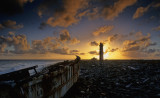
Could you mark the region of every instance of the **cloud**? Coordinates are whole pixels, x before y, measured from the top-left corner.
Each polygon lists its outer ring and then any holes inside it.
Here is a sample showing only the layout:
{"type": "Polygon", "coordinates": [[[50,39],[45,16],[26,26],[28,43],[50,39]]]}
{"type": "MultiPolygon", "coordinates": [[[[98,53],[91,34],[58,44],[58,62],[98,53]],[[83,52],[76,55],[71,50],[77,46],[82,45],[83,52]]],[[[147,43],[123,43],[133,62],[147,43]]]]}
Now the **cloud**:
{"type": "Polygon", "coordinates": [[[110,31],[115,27],[111,25],[109,26],[105,26],[99,27],[96,31],[92,33],[94,36],[98,36],[98,35],[110,32],[110,31]]]}
{"type": "Polygon", "coordinates": [[[68,55],[70,53],[69,48],[60,48],[62,49],[57,49],[53,50],[53,52],[59,54],[68,55]]]}
{"type": "Polygon", "coordinates": [[[106,53],[109,52],[114,52],[118,50],[118,48],[114,48],[112,49],[108,48],[107,50],[106,48],[106,53]]]}
{"type": "Polygon", "coordinates": [[[100,44],[98,42],[94,41],[93,41],[89,43],[91,46],[98,46],[100,44]]]}
{"type": "Polygon", "coordinates": [[[37,53],[44,54],[49,52],[53,52],[52,51],[60,46],[60,43],[57,42],[54,38],[55,37],[47,37],[42,40],[33,40],[32,43],[31,51],[29,52],[33,53],[37,53]]]}
{"type": "Polygon", "coordinates": [[[75,44],[79,42],[80,41],[75,38],[71,38],[69,33],[70,32],[66,31],[62,33],[61,32],[58,38],[56,37],[47,37],[42,40],[32,40],[32,43],[30,44],[28,43],[27,38],[25,35],[20,35],[22,34],[15,35],[15,33],[13,32],[9,32],[7,36],[0,36],[0,53],[4,53],[21,54],[38,54],[55,53],[61,54],[74,55],[84,55],[82,52],[82,54],[77,50],[71,50],[70,52],[69,48],[66,48],[67,45],[71,43],[71,44],[75,44]],[[69,43],[66,43],[67,42],[69,43]]]}
{"type": "Polygon", "coordinates": [[[87,12],[86,16],[90,17],[88,18],[91,19],[95,19],[99,17],[99,13],[98,15],[99,10],[97,6],[96,8],[93,8],[89,10],[91,12],[87,12]]]}
{"type": "Polygon", "coordinates": [[[154,49],[148,49],[146,52],[150,54],[150,53],[154,53],[158,50],[154,49]]]}
{"type": "Polygon", "coordinates": [[[71,50],[71,52],[79,52],[79,50],[71,50]]]}
{"type": "Polygon", "coordinates": [[[152,6],[155,7],[160,7],[160,1],[159,0],[155,0],[152,2],[152,6]]]}
{"type": "Polygon", "coordinates": [[[160,31],[160,26],[153,28],[152,29],[152,30],[159,31],[160,31]]]}
{"type": "Polygon", "coordinates": [[[154,0],[152,3],[145,7],[141,7],[137,8],[137,9],[133,16],[133,19],[136,19],[144,15],[151,7],[155,8],[160,7],[160,1],[158,0],[154,0]]]}
{"type": "Polygon", "coordinates": [[[70,54],[75,55],[79,55],[80,53],[79,52],[81,51],[77,50],[70,50],[70,54]]]}
{"type": "Polygon", "coordinates": [[[63,41],[67,41],[71,40],[70,34],[69,34],[68,30],[63,30],[62,32],[61,30],[60,36],[60,40],[63,41]]]}
{"type": "Polygon", "coordinates": [[[52,51],[52,52],[57,54],[68,55],[85,55],[85,53],[80,53],[80,51],[78,50],[71,50],[68,48],[59,48],[52,51]]]}
{"type": "Polygon", "coordinates": [[[150,56],[158,57],[157,56],[159,57],[160,55],[160,49],[156,49],[155,48],[151,49],[148,49],[144,51],[143,52],[150,56]]]}
{"type": "Polygon", "coordinates": [[[0,36],[0,44],[1,42],[0,47],[0,53],[4,53],[5,51],[6,46],[7,48],[7,44],[1,41],[2,40],[0,36]]]}
{"type": "Polygon", "coordinates": [[[153,42],[151,42],[150,36],[149,32],[146,36],[143,35],[138,37],[137,39],[133,40],[125,40],[123,43],[123,51],[142,51],[146,49],[151,46],[157,45],[157,43],[153,42]]]}
{"type": "Polygon", "coordinates": [[[39,29],[43,30],[47,25],[45,22],[42,22],[40,25],[39,29]]]}
{"type": "Polygon", "coordinates": [[[90,51],[87,53],[94,55],[98,55],[100,54],[96,51],[90,51]]]}
{"type": "Polygon", "coordinates": [[[151,6],[151,5],[146,6],[148,7],[141,7],[137,8],[137,9],[133,16],[133,19],[136,19],[144,15],[144,13],[146,13],[151,6]]]}
{"type": "Polygon", "coordinates": [[[0,30],[4,29],[4,27],[1,23],[0,26],[0,30]]]}
{"type": "Polygon", "coordinates": [[[114,41],[115,40],[116,40],[121,36],[117,34],[113,34],[115,35],[108,36],[106,41],[109,43],[114,41]]]}
{"type": "Polygon", "coordinates": [[[4,52],[5,48],[8,47],[12,47],[15,49],[10,51],[10,52],[18,54],[22,54],[27,52],[30,48],[30,45],[28,43],[25,35],[14,35],[14,34],[13,32],[11,36],[11,33],[8,34],[10,35],[6,37],[0,36],[0,44],[1,48],[0,49],[1,49],[1,53],[4,52]]]}
{"type": "Polygon", "coordinates": [[[1,23],[3,24],[0,24],[0,30],[4,29],[5,28],[15,29],[19,29],[24,27],[23,24],[17,24],[16,21],[8,20],[1,23]]]}
{"type": "Polygon", "coordinates": [[[46,24],[47,24],[53,27],[58,26],[64,27],[68,27],[69,26],[78,23],[82,16],[84,16],[86,14],[84,9],[88,6],[88,1],[86,0],[62,0],[62,2],[61,2],[57,0],[47,0],[43,2],[42,3],[39,7],[39,9],[38,13],[40,17],[42,17],[44,13],[49,12],[53,13],[53,16],[49,17],[46,22],[46,24]],[[50,10],[52,9],[53,11],[50,10]],[[54,6],[56,7],[53,7],[54,6]]]}
{"type": "Polygon", "coordinates": [[[85,55],[87,53],[81,53],[78,55],[85,55]]]}
{"type": "Polygon", "coordinates": [[[30,2],[31,3],[34,1],[32,0],[1,0],[0,3],[0,10],[1,8],[0,13],[1,13],[9,15],[12,15],[23,12],[23,8],[25,3],[30,2]]]}
{"type": "Polygon", "coordinates": [[[160,7],[160,3],[158,3],[153,6],[155,7],[160,7]]]}
{"type": "Polygon", "coordinates": [[[113,20],[115,17],[119,17],[117,16],[124,11],[127,7],[131,6],[137,2],[137,0],[118,0],[111,6],[106,6],[106,1],[102,0],[100,1],[82,0],[61,0],[63,1],[55,0],[45,0],[39,5],[37,13],[41,17],[43,17],[45,15],[51,16],[45,21],[45,24],[49,25],[53,27],[59,26],[62,27],[66,27],[70,26],[79,22],[83,16],[87,16],[90,19],[94,19],[100,17],[102,17],[109,20],[113,20]],[[96,4],[97,2],[102,3],[100,4],[104,6],[98,6],[100,5],[96,4]]]}
{"type": "Polygon", "coordinates": [[[85,53],[80,53],[80,51],[78,50],[70,50],[70,54],[68,55],[85,55],[85,53]]]}
{"type": "Polygon", "coordinates": [[[76,38],[74,38],[70,40],[70,43],[74,45],[75,44],[81,43],[79,42],[81,41],[76,38]]]}
{"type": "Polygon", "coordinates": [[[65,29],[66,30],[62,30],[60,33],[60,34],[59,38],[58,38],[60,42],[65,43],[63,42],[68,42],[73,45],[79,43],[81,41],[76,38],[71,38],[69,31],[65,29]]]}
{"type": "Polygon", "coordinates": [[[115,17],[119,17],[117,16],[125,10],[123,9],[125,9],[130,6],[134,5],[137,1],[138,0],[119,0],[115,2],[113,6],[109,6],[108,8],[108,6],[104,6],[102,11],[102,15],[105,19],[109,20],[113,20],[115,17]]]}

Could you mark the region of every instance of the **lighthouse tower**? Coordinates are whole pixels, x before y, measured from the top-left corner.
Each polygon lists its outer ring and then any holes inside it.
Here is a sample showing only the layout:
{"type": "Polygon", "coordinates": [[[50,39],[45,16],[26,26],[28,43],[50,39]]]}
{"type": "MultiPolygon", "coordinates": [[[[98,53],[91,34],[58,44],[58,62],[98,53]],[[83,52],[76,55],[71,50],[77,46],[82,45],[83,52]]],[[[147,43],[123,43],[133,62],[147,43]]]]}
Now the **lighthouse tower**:
{"type": "Polygon", "coordinates": [[[103,62],[103,43],[100,43],[99,47],[100,47],[99,57],[100,63],[101,66],[103,62]]]}

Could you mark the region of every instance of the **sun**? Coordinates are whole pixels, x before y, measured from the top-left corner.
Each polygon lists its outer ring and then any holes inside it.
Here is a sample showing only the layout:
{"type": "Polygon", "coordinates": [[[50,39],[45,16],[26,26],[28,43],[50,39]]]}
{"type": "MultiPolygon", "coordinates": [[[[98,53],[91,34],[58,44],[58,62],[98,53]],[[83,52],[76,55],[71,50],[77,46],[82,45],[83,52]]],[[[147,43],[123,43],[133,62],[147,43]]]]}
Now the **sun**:
{"type": "Polygon", "coordinates": [[[109,52],[108,52],[104,54],[104,59],[107,59],[109,56],[109,52]]]}
{"type": "Polygon", "coordinates": [[[106,48],[107,50],[106,46],[103,47],[104,59],[107,59],[109,56],[109,52],[106,53],[106,48]]]}

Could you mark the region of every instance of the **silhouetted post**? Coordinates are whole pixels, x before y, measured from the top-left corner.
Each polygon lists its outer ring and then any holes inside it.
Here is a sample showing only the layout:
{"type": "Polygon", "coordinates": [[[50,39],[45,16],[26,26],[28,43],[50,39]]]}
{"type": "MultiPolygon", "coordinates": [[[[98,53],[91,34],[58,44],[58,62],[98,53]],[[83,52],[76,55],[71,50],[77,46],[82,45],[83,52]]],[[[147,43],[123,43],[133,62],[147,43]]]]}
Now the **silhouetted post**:
{"type": "Polygon", "coordinates": [[[100,50],[99,55],[100,65],[104,64],[103,63],[103,43],[99,43],[101,44],[98,46],[100,46],[100,50]]]}

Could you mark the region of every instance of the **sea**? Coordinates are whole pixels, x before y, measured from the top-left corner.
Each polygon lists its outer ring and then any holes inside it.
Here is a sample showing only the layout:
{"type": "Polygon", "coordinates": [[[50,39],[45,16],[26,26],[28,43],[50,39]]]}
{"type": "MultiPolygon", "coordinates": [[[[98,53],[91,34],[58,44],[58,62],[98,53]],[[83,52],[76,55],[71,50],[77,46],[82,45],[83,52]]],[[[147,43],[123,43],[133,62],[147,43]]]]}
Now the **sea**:
{"type": "Polygon", "coordinates": [[[52,65],[56,63],[64,61],[65,60],[0,60],[0,75],[15,71],[26,68],[31,67],[37,65],[38,67],[36,69],[38,72],[42,70],[44,68],[50,65],[52,65]]]}

